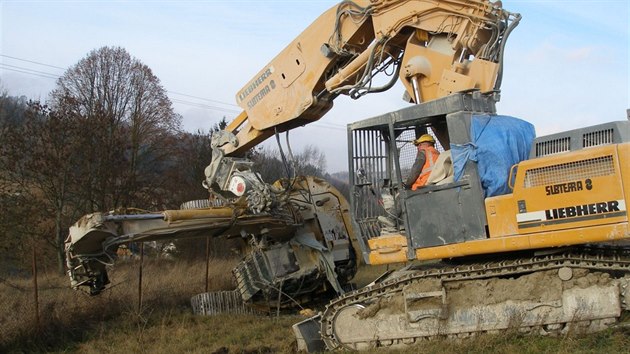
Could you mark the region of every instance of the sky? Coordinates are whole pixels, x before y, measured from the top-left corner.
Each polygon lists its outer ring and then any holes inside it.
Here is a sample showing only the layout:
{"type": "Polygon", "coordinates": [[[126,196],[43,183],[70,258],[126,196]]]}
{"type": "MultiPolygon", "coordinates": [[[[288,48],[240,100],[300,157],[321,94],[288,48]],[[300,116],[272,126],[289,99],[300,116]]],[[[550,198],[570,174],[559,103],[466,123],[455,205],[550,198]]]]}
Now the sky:
{"type": "MultiPolygon", "coordinates": [[[[183,116],[183,128],[188,131],[207,130],[224,117],[230,120],[240,113],[235,94],[305,28],[336,1],[310,0],[226,1],[222,0],[152,1],[0,0],[0,86],[10,95],[45,101],[55,86],[55,79],[93,50],[105,46],[120,46],[152,69],[169,95],[177,112],[183,116]]],[[[501,97],[497,107],[499,113],[520,117],[534,124],[538,136],[626,118],[626,109],[630,108],[630,0],[553,0],[549,1],[503,0],[504,9],[522,14],[523,18],[508,40],[501,97]]],[[[326,155],[328,172],[347,171],[347,124],[408,106],[401,100],[403,88],[398,85],[385,93],[369,95],[358,100],[339,97],[331,111],[318,122],[293,130],[289,135],[294,153],[308,144],[316,146],[326,155]]],[[[275,138],[264,144],[274,148],[275,138]]]]}

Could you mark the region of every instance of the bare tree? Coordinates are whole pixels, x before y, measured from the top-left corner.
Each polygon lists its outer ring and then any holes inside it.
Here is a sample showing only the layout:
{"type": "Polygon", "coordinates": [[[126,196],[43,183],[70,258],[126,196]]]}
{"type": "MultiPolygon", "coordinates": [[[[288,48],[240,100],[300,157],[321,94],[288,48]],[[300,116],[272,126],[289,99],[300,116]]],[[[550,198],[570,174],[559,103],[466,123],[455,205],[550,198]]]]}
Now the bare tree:
{"type": "Polygon", "coordinates": [[[298,175],[324,177],[326,174],[326,159],[324,154],[316,147],[312,145],[308,145],[300,152],[293,155],[293,159],[286,155],[287,167],[282,161],[280,152],[275,149],[265,148],[257,149],[252,153],[251,158],[254,162],[254,170],[259,173],[266,182],[272,182],[282,178],[286,178],[289,173],[291,178],[294,175],[298,175]]]}
{"type": "Polygon", "coordinates": [[[6,135],[11,129],[13,127],[22,123],[26,114],[28,101],[25,96],[17,97],[9,96],[6,91],[3,90],[0,81],[0,141],[4,141],[6,135]]]}
{"type": "Polygon", "coordinates": [[[50,243],[57,252],[58,269],[62,273],[64,263],[63,244],[65,237],[73,183],[77,176],[74,164],[79,149],[76,145],[76,138],[79,128],[72,112],[53,112],[47,107],[35,102],[31,102],[23,120],[18,124],[11,125],[5,136],[5,143],[0,151],[0,171],[4,180],[2,197],[8,205],[13,205],[6,213],[15,213],[16,222],[25,227],[18,227],[23,236],[30,236],[50,243]],[[53,237],[44,237],[52,233],[53,237]]]}
{"type": "MultiPolygon", "coordinates": [[[[28,114],[18,122],[13,122],[18,116],[14,113],[3,115],[2,124],[3,143],[0,147],[0,198],[3,204],[0,211],[11,212],[34,238],[48,242],[56,252],[59,270],[63,272],[64,262],[63,243],[69,225],[84,213],[134,205],[143,208],[157,205],[156,199],[168,194],[163,189],[170,184],[163,178],[164,171],[175,166],[169,150],[177,139],[181,117],[174,112],[164,89],[150,69],[121,48],[104,47],[93,51],[71,68],[58,80],[56,89],[51,93],[50,107],[33,103],[28,114]]],[[[5,235],[11,235],[18,241],[26,235],[10,230],[5,235]]],[[[0,111],[6,112],[6,95],[2,95],[0,111]]]]}
{"type": "Polygon", "coordinates": [[[47,221],[47,215],[48,211],[41,207],[41,203],[33,202],[33,188],[24,188],[23,180],[16,168],[21,165],[17,162],[23,159],[26,154],[21,143],[25,139],[31,139],[32,135],[23,128],[26,123],[28,106],[26,97],[17,97],[9,96],[0,83],[0,208],[0,252],[2,256],[0,260],[0,268],[4,270],[6,265],[11,269],[16,269],[17,265],[24,265],[28,255],[32,250],[34,243],[43,240],[45,235],[50,235],[51,231],[50,225],[47,221]],[[14,140],[17,136],[19,141],[14,140]]]}
{"type": "Polygon", "coordinates": [[[169,145],[165,141],[179,130],[181,117],[173,111],[171,103],[158,79],[149,68],[120,47],[103,47],[91,52],[70,69],[58,80],[56,89],[51,93],[53,109],[76,111],[84,123],[85,130],[81,136],[86,149],[81,162],[84,176],[84,197],[90,209],[97,210],[129,206],[139,198],[150,199],[150,190],[159,187],[161,183],[159,162],[169,154],[169,145]]]}
{"type": "Polygon", "coordinates": [[[319,150],[316,146],[312,145],[306,145],[302,151],[296,157],[296,163],[298,171],[298,174],[304,175],[323,176],[326,172],[326,158],[324,153],[319,150]]]}

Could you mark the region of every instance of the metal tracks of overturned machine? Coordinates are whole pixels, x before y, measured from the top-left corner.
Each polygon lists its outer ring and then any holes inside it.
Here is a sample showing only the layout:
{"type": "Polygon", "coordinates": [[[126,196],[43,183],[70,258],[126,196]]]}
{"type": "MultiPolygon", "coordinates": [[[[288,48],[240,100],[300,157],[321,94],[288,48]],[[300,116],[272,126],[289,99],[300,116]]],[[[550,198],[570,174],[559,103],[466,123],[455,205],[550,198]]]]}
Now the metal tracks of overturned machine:
{"type": "Polygon", "coordinates": [[[600,330],[615,322],[622,312],[630,307],[630,255],[627,249],[590,249],[575,253],[553,254],[529,258],[435,269],[406,271],[399,276],[345,295],[331,302],[321,315],[321,336],[328,349],[342,348],[356,350],[378,347],[395,347],[412,344],[424,339],[439,337],[465,337],[479,333],[492,332],[510,329],[541,334],[564,333],[574,328],[587,332],[600,330]],[[506,292],[502,296],[493,294],[497,284],[502,284],[506,292]]]}

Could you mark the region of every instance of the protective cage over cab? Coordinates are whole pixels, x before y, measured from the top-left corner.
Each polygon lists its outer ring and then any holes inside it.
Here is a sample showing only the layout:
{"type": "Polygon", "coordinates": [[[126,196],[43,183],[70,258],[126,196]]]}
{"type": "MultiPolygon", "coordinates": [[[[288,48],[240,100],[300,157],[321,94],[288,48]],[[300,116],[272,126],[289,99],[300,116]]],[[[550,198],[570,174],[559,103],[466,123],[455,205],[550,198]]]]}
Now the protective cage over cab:
{"type": "MultiPolygon", "coordinates": [[[[484,200],[488,193],[488,183],[471,156],[467,156],[466,149],[476,143],[474,124],[480,118],[488,121],[497,116],[495,106],[496,94],[482,94],[478,92],[467,92],[454,94],[441,99],[413,106],[355,123],[348,126],[350,180],[352,184],[350,200],[365,261],[370,264],[401,262],[416,259],[416,250],[488,238],[484,200]],[[417,150],[412,141],[426,132],[436,137],[436,148],[441,154],[429,179],[431,183],[414,191],[404,187],[404,183],[416,158],[417,150]],[[458,155],[459,159],[451,159],[451,152],[458,155]],[[465,161],[454,166],[453,160],[465,161]]],[[[529,123],[516,120],[527,125],[523,128],[505,128],[499,135],[521,134],[518,130],[527,131],[527,136],[518,151],[522,159],[526,159],[534,137],[533,128],[529,123]]],[[[504,168],[505,176],[500,176],[500,185],[506,188],[510,166],[521,161],[517,159],[504,168]]]]}

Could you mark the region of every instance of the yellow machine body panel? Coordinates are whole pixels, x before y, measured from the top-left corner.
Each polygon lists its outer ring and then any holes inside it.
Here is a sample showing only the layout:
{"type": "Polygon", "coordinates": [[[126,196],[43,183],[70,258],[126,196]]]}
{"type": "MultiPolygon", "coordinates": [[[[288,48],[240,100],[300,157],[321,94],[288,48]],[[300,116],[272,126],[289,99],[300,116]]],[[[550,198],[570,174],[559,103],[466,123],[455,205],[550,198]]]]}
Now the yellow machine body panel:
{"type": "Polygon", "coordinates": [[[513,196],[513,201],[519,205],[519,212],[516,217],[519,234],[526,234],[623,222],[627,222],[624,188],[619,155],[628,152],[629,143],[584,149],[579,151],[525,161],[519,164],[513,196]]]}
{"type": "Polygon", "coordinates": [[[630,143],[584,149],[579,151],[554,155],[525,161],[519,164],[512,194],[486,199],[489,232],[491,238],[509,236],[518,234],[522,235],[627,222],[626,201],[627,197],[624,186],[628,186],[627,165],[630,143]]]}
{"type": "MultiPolygon", "coordinates": [[[[630,196],[630,143],[596,147],[523,161],[518,165],[513,193],[489,198],[485,200],[489,234],[489,238],[434,247],[415,249],[415,259],[428,260],[536,249],[621,240],[630,238],[626,202],[630,196]]],[[[407,261],[408,246],[404,235],[395,234],[378,237],[368,241],[370,252],[370,264],[383,264],[407,261]]]]}

